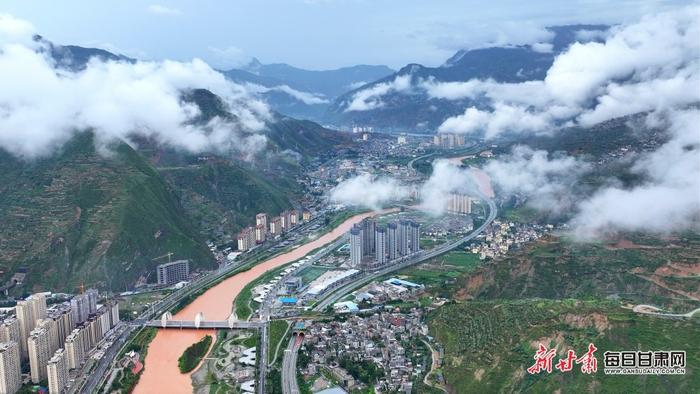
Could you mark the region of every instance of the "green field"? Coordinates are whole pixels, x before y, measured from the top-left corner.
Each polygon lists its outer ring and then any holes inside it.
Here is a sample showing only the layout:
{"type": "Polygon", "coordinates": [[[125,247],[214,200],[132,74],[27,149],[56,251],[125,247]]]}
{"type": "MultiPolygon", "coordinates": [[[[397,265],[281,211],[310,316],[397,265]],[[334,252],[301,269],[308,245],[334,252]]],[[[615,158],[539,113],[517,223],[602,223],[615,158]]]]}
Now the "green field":
{"type": "Polygon", "coordinates": [[[271,365],[275,364],[279,360],[281,360],[281,356],[283,353],[285,345],[284,340],[288,331],[289,323],[285,320],[274,320],[270,322],[268,334],[269,335],[268,350],[269,364],[271,365]],[[279,345],[279,356],[275,353],[278,347],[279,345]]]}
{"type": "Polygon", "coordinates": [[[461,250],[455,250],[431,260],[425,263],[399,271],[396,275],[403,277],[410,281],[425,285],[429,291],[434,290],[440,292],[444,291],[444,285],[454,283],[457,278],[467,273],[472,271],[481,264],[478,255],[461,250]]]}
{"type": "Polygon", "coordinates": [[[444,347],[445,355],[443,369],[446,380],[453,392],[554,392],[560,390],[564,393],[595,392],[625,393],[692,392],[700,386],[700,342],[696,339],[700,328],[697,322],[668,320],[639,315],[608,302],[568,300],[559,301],[545,300],[524,300],[520,301],[488,301],[446,305],[434,311],[429,317],[430,332],[444,347]],[[685,350],[687,355],[687,370],[684,376],[609,376],[602,372],[602,355],[607,350],[685,350]],[[550,347],[558,346],[558,356],[565,355],[564,349],[572,348],[578,353],[583,353],[591,341],[598,349],[599,370],[595,375],[585,375],[576,369],[566,374],[555,370],[550,374],[529,375],[524,370],[533,364],[533,358],[538,341],[550,347]]]}
{"type": "Polygon", "coordinates": [[[631,303],[645,303],[680,311],[686,311],[699,307],[700,303],[689,297],[683,297],[677,291],[700,289],[700,276],[679,277],[667,276],[656,278],[663,287],[647,279],[668,263],[696,265],[700,254],[700,239],[697,235],[687,234],[661,244],[659,238],[637,235],[628,235],[627,240],[641,246],[632,248],[612,248],[603,243],[580,243],[564,238],[549,236],[509,254],[504,258],[488,262],[471,274],[459,279],[455,287],[467,289],[470,297],[485,299],[536,297],[555,299],[570,298],[604,298],[612,296],[631,303]]]}
{"type": "Polygon", "coordinates": [[[315,266],[312,265],[307,267],[300,271],[298,276],[302,278],[303,285],[307,285],[314,280],[329,270],[328,268],[315,266]]]}

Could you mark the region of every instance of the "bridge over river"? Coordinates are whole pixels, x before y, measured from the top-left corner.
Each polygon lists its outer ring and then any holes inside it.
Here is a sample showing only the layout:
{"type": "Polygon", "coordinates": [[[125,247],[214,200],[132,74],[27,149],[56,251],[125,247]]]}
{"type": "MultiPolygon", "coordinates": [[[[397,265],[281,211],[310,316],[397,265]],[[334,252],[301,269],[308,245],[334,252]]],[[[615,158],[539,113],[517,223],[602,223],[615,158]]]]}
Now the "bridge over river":
{"type": "Polygon", "coordinates": [[[161,317],[161,319],[148,321],[145,325],[149,327],[166,328],[191,329],[259,329],[264,326],[264,322],[260,321],[242,321],[237,319],[233,312],[227,320],[217,321],[219,320],[206,320],[202,312],[198,313],[193,321],[185,320],[174,320],[171,312],[166,312],[161,317]]]}

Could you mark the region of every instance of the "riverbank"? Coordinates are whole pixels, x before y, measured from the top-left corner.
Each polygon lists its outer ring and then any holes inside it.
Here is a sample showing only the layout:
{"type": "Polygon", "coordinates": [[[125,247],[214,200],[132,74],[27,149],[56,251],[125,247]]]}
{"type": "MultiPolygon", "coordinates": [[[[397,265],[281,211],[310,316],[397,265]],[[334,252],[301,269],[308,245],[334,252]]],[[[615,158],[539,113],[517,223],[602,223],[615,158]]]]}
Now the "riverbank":
{"type": "MultiPolygon", "coordinates": [[[[281,254],[252,267],[248,270],[234,275],[211,288],[177,313],[173,319],[193,320],[197,313],[202,312],[206,319],[217,320],[226,320],[230,314],[234,300],[247,284],[251,282],[268,271],[303,257],[320,247],[327,245],[341,236],[350,229],[352,225],[359,222],[365,218],[374,216],[383,212],[369,212],[356,215],[346,220],[333,230],[316,239],[286,253],[281,254]]],[[[146,394],[156,392],[179,393],[191,393],[192,387],[190,374],[181,374],[178,369],[177,360],[186,348],[200,340],[206,335],[216,335],[214,330],[165,330],[161,329],[151,343],[146,360],[146,367],[134,391],[137,394],[141,393],[146,394]]]]}

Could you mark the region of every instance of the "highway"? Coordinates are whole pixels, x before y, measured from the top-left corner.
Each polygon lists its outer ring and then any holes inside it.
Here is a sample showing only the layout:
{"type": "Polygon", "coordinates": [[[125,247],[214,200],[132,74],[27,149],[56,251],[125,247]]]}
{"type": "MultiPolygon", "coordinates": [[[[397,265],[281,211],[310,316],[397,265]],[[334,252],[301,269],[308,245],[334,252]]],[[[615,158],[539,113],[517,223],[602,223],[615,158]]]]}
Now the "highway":
{"type": "Polygon", "coordinates": [[[79,379],[85,378],[84,383],[75,385],[70,388],[69,393],[76,393],[81,392],[94,393],[104,377],[105,377],[109,367],[121,348],[126,342],[127,339],[137,327],[129,324],[119,337],[115,338],[113,344],[105,352],[103,356],[99,361],[94,371],[85,377],[80,377],[76,378],[76,384],[81,380],[79,379]]]}
{"type": "Polygon", "coordinates": [[[269,320],[265,320],[260,329],[261,340],[260,351],[258,355],[259,364],[258,383],[258,388],[257,390],[258,394],[265,394],[266,390],[265,389],[267,369],[268,355],[268,347],[269,335],[268,330],[269,324],[269,320]]]}
{"type": "Polygon", "coordinates": [[[284,394],[299,394],[300,392],[298,386],[296,370],[296,365],[298,353],[302,341],[301,337],[292,336],[287,347],[284,352],[282,368],[282,390],[284,394]]]}
{"type": "Polygon", "coordinates": [[[482,196],[482,201],[485,201],[489,207],[489,214],[485,221],[476,229],[464,237],[429,250],[420,252],[404,261],[398,262],[376,271],[368,272],[345,285],[324,295],[314,307],[313,311],[322,311],[353,290],[380,277],[415,264],[431,259],[454,249],[478,236],[495,218],[497,214],[497,208],[495,202],[482,196]]]}

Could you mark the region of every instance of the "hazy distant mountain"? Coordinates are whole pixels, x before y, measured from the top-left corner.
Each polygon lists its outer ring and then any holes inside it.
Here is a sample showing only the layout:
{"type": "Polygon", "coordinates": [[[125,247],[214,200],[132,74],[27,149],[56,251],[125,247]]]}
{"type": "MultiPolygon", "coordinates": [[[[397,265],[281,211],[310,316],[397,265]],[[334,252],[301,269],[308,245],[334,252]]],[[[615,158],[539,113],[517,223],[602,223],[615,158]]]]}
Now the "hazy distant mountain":
{"type": "Polygon", "coordinates": [[[239,83],[250,84],[252,89],[257,90],[276,111],[290,116],[315,120],[320,119],[326,111],[329,105],[339,96],[360,86],[391,74],[395,71],[385,66],[360,65],[330,70],[315,71],[297,68],[283,63],[264,65],[254,58],[250,63],[239,69],[233,69],[222,72],[230,79],[239,83]]]}
{"type": "Polygon", "coordinates": [[[132,63],[137,60],[120,54],[115,54],[103,49],[77,46],[73,45],[58,45],[51,42],[38,35],[33,38],[39,42],[43,43],[48,49],[52,57],[58,66],[73,71],[79,71],[85,68],[90,59],[96,58],[102,61],[123,61],[132,63]]]}
{"type": "Polygon", "coordinates": [[[264,65],[254,58],[250,63],[241,69],[255,75],[281,81],[296,89],[324,95],[328,97],[335,97],[360,86],[357,84],[372,82],[395,72],[391,68],[381,65],[359,65],[319,71],[302,69],[282,63],[264,65]]]}
{"type": "Polygon", "coordinates": [[[492,79],[498,82],[521,82],[529,80],[542,80],[557,55],[574,42],[598,40],[609,27],[604,25],[571,25],[547,28],[554,34],[552,40],[544,45],[530,45],[484,48],[469,50],[460,50],[439,67],[428,67],[418,64],[410,64],[402,68],[397,72],[340,96],[330,105],[324,118],[326,122],[342,126],[358,124],[388,129],[392,128],[431,131],[447,117],[462,113],[467,105],[479,106],[480,102],[470,102],[429,98],[424,91],[406,88],[401,91],[389,90],[381,96],[382,105],[369,109],[354,110],[351,105],[356,95],[374,91],[381,91],[383,87],[393,84],[399,77],[407,78],[411,86],[421,81],[430,80],[437,82],[467,81],[471,79],[492,79]]]}

